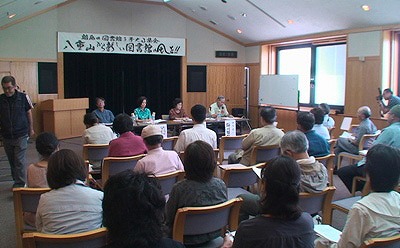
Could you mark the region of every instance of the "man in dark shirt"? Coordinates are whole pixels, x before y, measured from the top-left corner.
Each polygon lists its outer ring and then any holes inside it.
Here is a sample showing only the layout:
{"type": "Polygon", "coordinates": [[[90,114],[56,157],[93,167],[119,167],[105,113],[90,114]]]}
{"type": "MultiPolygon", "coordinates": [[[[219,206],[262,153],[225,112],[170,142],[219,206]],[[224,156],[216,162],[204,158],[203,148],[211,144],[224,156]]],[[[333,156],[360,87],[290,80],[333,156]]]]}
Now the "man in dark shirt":
{"type": "Polygon", "coordinates": [[[383,114],[386,114],[390,109],[396,105],[400,104],[400,98],[396,96],[394,96],[392,90],[388,88],[384,90],[382,96],[385,100],[388,100],[388,104],[386,106],[382,101],[379,101],[380,108],[383,114]]]}
{"type": "Polygon", "coordinates": [[[4,92],[5,93],[0,95],[0,120],[1,134],[3,138],[3,142],[5,151],[10,164],[12,176],[14,181],[13,187],[24,187],[26,178],[26,166],[25,159],[28,137],[34,135],[31,107],[28,101],[26,95],[16,90],[16,84],[14,76],[6,76],[2,78],[1,84],[4,92]]]}

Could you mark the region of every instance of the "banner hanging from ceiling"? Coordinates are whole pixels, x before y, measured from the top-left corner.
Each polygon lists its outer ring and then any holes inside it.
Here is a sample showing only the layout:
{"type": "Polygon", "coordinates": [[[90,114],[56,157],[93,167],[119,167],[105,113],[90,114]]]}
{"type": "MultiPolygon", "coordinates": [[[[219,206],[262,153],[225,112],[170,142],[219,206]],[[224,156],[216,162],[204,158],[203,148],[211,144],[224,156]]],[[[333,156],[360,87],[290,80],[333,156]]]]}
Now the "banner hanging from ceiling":
{"type": "Polygon", "coordinates": [[[164,38],[148,36],[130,36],[110,34],[77,33],[58,32],[58,52],[87,53],[105,53],[128,54],[168,55],[169,56],[185,56],[185,39],[181,38],[164,38]]]}

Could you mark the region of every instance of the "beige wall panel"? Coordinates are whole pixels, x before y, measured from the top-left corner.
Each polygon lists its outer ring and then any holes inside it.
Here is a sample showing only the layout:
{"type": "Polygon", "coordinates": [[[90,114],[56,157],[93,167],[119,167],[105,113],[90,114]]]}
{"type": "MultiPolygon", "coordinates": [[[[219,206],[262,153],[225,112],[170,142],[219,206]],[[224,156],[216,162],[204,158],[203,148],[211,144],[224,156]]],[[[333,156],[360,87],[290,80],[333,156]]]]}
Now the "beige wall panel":
{"type": "Polygon", "coordinates": [[[278,124],[277,127],[282,129],[286,132],[294,130],[298,129],[297,128],[297,121],[296,123],[297,115],[297,111],[293,110],[277,109],[277,120],[278,124]]]}
{"type": "Polygon", "coordinates": [[[259,113],[258,115],[259,111],[258,106],[250,106],[249,109],[250,123],[252,128],[256,128],[260,126],[259,121],[259,113]]]}
{"type": "Polygon", "coordinates": [[[185,110],[188,115],[190,115],[190,111],[193,106],[197,104],[201,104],[205,106],[208,110],[209,105],[207,101],[207,93],[205,92],[187,92],[186,95],[187,95],[187,99],[186,104],[184,101],[184,104],[185,110]]]}
{"type": "MultiPolygon", "coordinates": [[[[4,76],[8,76],[12,74],[9,72],[0,72],[0,76],[1,80],[4,76]]],[[[3,91],[0,92],[3,93],[3,91]]]]}
{"type": "Polygon", "coordinates": [[[226,75],[226,66],[222,65],[208,65],[207,68],[207,104],[208,106],[214,102],[219,95],[224,95],[226,92],[226,86],[227,82],[226,75]]]}
{"type": "Polygon", "coordinates": [[[11,67],[10,62],[6,61],[0,61],[0,74],[5,72],[9,72],[11,71],[11,67]]]}
{"type": "Polygon", "coordinates": [[[76,111],[71,111],[70,121],[71,123],[71,134],[69,135],[73,136],[78,137],[82,135],[84,130],[85,130],[85,126],[83,122],[83,118],[86,113],[86,110],[74,110],[76,111]]]}
{"type": "Polygon", "coordinates": [[[249,89],[249,101],[250,109],[248,117],[249,118],[253,121],[251,123],[258,126],[258,111],[251,110],[254,109],[252,108],[258,109],[258,91],[259,87],[260,69],[260,64],[254,64],[250,65],[246,65],[249,67],[250,76],[249,89]]]}
{"type": "Polygon", "coordinates": [[[245,94],[244,79],[245,72],[244,69],[244,65],[237,65],[233,66],[226,66],[226,93],[224,93],[226,98],[228,111],[232,114],[232,108],[245,108],[245,102],[244,98],[245,94]]]}

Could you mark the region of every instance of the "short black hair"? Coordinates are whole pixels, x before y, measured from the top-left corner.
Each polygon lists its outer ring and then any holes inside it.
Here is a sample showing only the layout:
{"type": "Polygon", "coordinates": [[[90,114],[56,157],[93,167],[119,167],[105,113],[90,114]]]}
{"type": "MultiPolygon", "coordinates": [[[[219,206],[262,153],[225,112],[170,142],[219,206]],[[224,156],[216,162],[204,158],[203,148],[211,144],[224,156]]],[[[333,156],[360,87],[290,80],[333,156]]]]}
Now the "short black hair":
{"type": "Polygon", "coordinates": [[[322,124],[323,122],[325,113],[324,112],[321,108],[317,107],[312,109],[311,108],[310,114],[311,112],[314,116],[315,120],[315,124],[322,124]]]}
{"type": "Polygon", "coordinates": [[[1,84],[4,85],[2,84],[10,83],[14,86],[16,86],[16,81],[14,77],[12,76],[4,76],[2,79],[1,84]]]}
{"type": "Polygon", "coordinates": [[[383,144],[376,144],[369,149],[366,158],[366,172],[369,176],[371,185],[371,189],[375,192],[389,192],[393,190],[399,183],[400,173],[400,150],[383,144]]]}
{"type": "Polygon", "coordinates": [[[270,124],[274,123],[276,120],[276,109],[271,106],[267,106],[262,108],[261,108],[260,112],[260,116],[262,117],[264,121],[270,124]]]}
{"type": "Polygon", "coordinates": [[[182,99],[180,98],[175,98],[173,102],[173,107],[176,108],[176,107],[179,103],[183,103],[182,99]]]}
{"type": "Polygon", "coordinates": [[[54,152],[58,147],[59,143],[58,139],[56,137],[53,133],[47,132],[42,132],[42,133],[38,135],[35,142],[36,144],[36,149],[41,156],[46,159],[48,159],[54,152]]]}
{"type": "Polygon", "coordinates": [[[276,218],[289,219],[296,219],[301,216],[301,211],[298,205],[300,188],[300,170],[299,166],[294,159],[286,156],[279,156],[271,161],[263,171],[262,176],[264,195],[260,202],[261,206],[261,213],[265,214],[269,214],[276,218]]]}
{"type": "Polygon", "coordinates": [[[84,115],[84,119],[83,121],[85,125],[89,125],[92,126],[97,123],[99,123],[99,121],[96,115],[92,112],[90,113],[88,113],[84,115]]]}
{"type": "Polygon", "coordinates": [[[108,229],[111,247],[157,247],[162,237],[162,225],[164,213],[165,199],[161,192],[159,183],[155,177],[150,177],[144,173],[140,173],[130,170],[126,170],[109,178],[104,187],[103,210],[103,225],[108,229]]]}
{"type": "Polygon", "coordinates": [[[386,88],[384,91],[384,93],[389,93],[393,94],[393,92],[390,88],[386,88]]]}
{"type": "Polygon", "coordinates": [[[85,166],[84,161],[82,157],[77,155],[74,151],[67,149],[63,149],[58,151],[51,155],[48,162],[47,177],[48,184],[51,189],[56,189],[64,187],[73,184],[78,180],[84,181],[86,177],[87,172],[85,166]]]}
{"type": "Polygon", "coordinates": [[[320,103],[319,106],[324,112],[325,115],[330,113],[330,106],[326,103],[320,103]]]}
{"type": "Polygon", "coordinates": [[[198,123],[203,123],[206,118],[206,109],[203,105],[199,104],[195,104],[191,109],[191,114],[194,121],[198,123]]]}
{"type": "Polygon", "coordinates": [[[315,119],[313,114],[308,112],[299,112],[297,116],[297,124],[298,124],[306,131],[308,131],[312,129],[315,123],[315,119]]]}
{"type": "Polygon", "coordinates": [[[150,136],[143,139],[146,144],[150,146],[153,146],[157,144],[161,144],[163,140],[163,135],[152,135],[154,136],[150,136]]]}
{"type": "Polygon", "coordinates": [[[95,99],[96,105],[99,100],[100,100],[104,102],[105,102],[105,98],[101,97],[96,97],[95,99]]]}
{"type": "Polygon", "coordinates": [[[121,134],[128,132],[133,130],[133,122],[131,118],[131,117],[126,114],[122,113],[123,114],[118,114],[114,120],[113,124],[113,128],[116,133],[121,134]]]}
{"type": "Polygon", "coordinates": [[[147,102],[147,97],[143,96],[140,96],[137,101],[138,108],[139,107],[140,107],[143,101],[146,100],[147,102]]]}
{"type": "Polygon", "coordinates": [[[187,179],[200,182],[208,182],[213,176],[214,171],[216,167],[216,160],[214,151],[210,144],[200,140],[197,140],[186,147],[184,154],[184,167],[187,179]]]}

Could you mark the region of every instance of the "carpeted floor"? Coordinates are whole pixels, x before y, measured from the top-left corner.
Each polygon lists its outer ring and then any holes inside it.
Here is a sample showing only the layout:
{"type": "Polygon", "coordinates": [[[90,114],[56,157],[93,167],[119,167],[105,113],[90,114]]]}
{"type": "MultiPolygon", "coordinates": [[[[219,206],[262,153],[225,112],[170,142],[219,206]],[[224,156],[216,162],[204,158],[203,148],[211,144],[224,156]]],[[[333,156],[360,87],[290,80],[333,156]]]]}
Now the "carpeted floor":
{"type": "MultiPolygon", "coordinates": [[[[12,194],[12,186],[11,175],[9,165],[3,148],[0,148],[0,227],[0,247],[4,247],[11,248],[16,246],[16,240],[14,212],[12,194]]],[[[60,149],[70,149],[74,151],[78,154],[82,154],[82,142],[81,138],[74,138],[60,141],[60,149]]],[[[334,196],[334,200],[345,198],[350,196],[350,194],[345,187],[339,178],[335,174],[334,182],[337,189],[334,196]]],[[[37,162],[38,158],[38,155],[36,151],[34,142],[33,140],[28,143],[27,158],[27,164],[37,162]]],[[[340,212],[334,211],[332,226],[342,230],[346,219],[346,215],[340,212]]]]}

